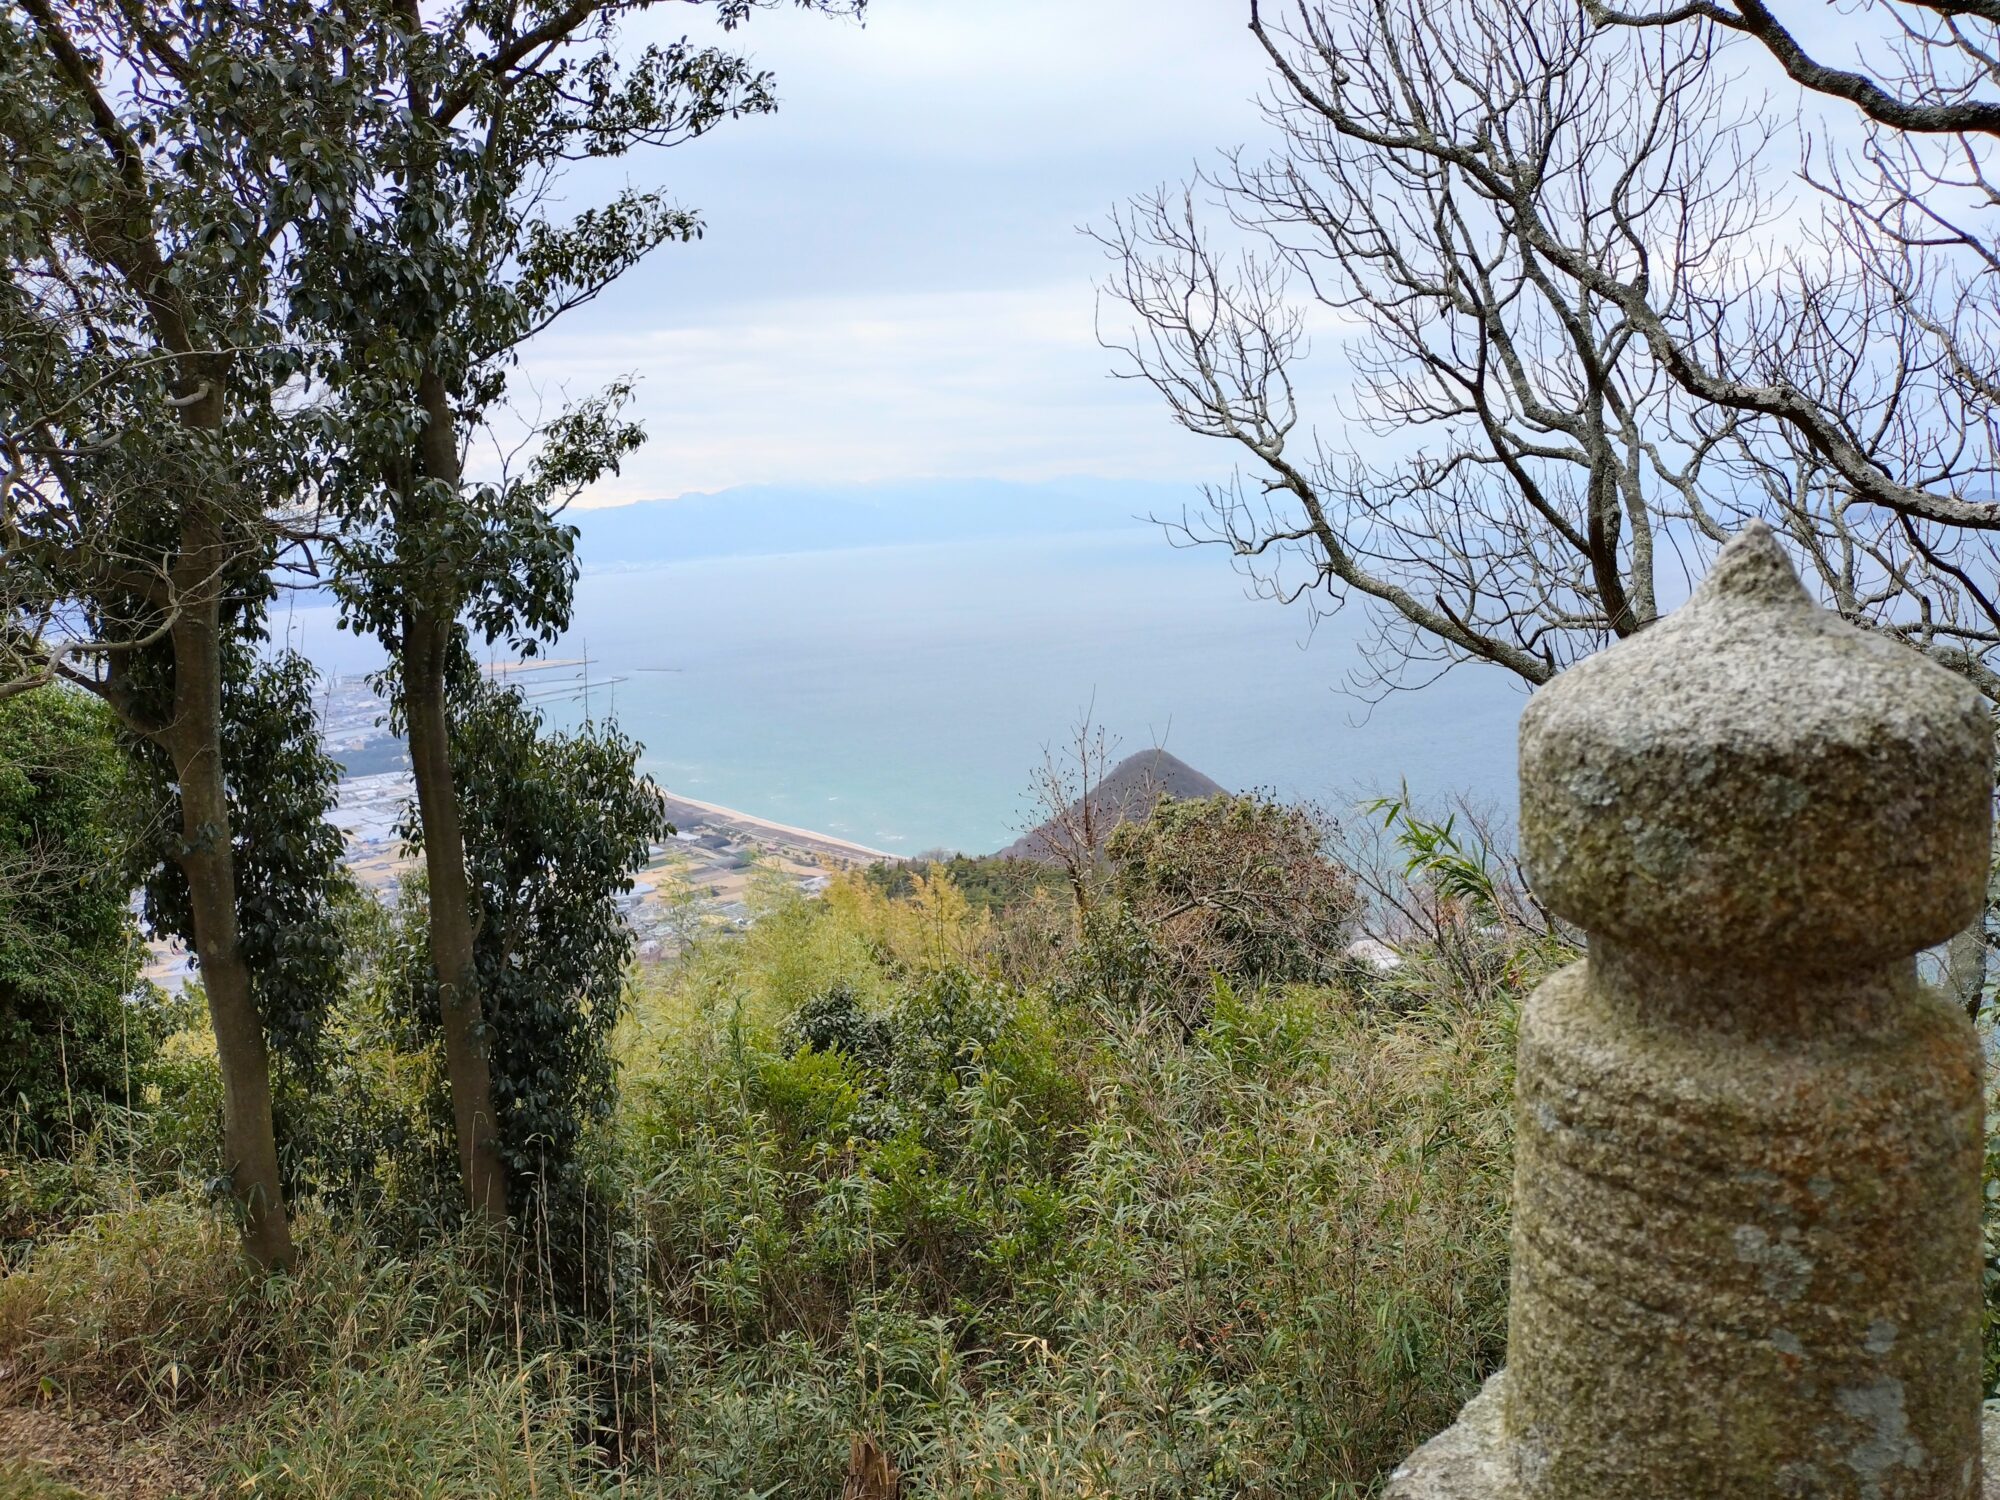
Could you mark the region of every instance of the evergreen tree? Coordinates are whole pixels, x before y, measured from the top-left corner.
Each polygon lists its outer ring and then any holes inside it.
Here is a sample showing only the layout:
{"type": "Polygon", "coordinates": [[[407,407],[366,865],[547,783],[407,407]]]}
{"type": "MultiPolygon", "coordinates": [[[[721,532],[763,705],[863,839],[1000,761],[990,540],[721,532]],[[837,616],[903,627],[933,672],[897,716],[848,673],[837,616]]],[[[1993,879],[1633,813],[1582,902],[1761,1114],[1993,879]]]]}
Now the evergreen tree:
{"type": "Polygon", "coordinates": [[[132,777],[116,744],[113,715],[96,700],[66,687],[0,700],[0,1103],[10,1148],[57,1151],[91,1128],[107,1106],[127,1102],[143,1084],[146,1066],[156,1051],[163,1015],[155,992],[139,982],[143,952],[123,878],[127,831],[118,820],[132,800],[132,777]]]}
{"type": "Polygon", "coordinates": [[[277,312],[286,260],[317,213],[352,196],[354,116],[380,106],[366,78],[351,73],[344,10],[296,0],[201,5],[28,0],[0,9],[0,504],[2,512],[0,695],[66,680],[100,696],[167,767],[180,823],[165,854],[178,868],[222,1074],[225,1167],[244,1214],[246,1252],[260,1265],[285,1265],[293,1254],[274,1133],[266,1038],[244,935],[224,739],[233,625],[281,549],[311,533],[312,458],[297,396],[300,361],[277,312]]]}
{"type": "MultiPolygon", "coordinates": [[[[452,765],[463,802],[467,872],[474,901],[474,964],[487,1016],[486,1038],[510,1199],[520,1209],[548,1197],[573,1198],[578,1148],[590,1124],[606,1114],[612,1100],[611,1034],[621,1013],[624,977],[635,939],[620,907],[652,845],[672,833],[659,787],[635,771],[640,746],[609,726],[587,725],[573,733],[547,733],[519,691],[490,685],[464,660],[454,674],[452,765]]],[[[434,1016],[440,1002],[433,970],[411,976],[421,1012],[434,1016]]],[[[422,820],[413,818],[408,833],[421,843],[422,820]]]]}
{"type": "MultiPolygon", "coordinates": [[[[482,994],[468,824],[479,814],[456,783],[450,677],[471,631],[529,652],[567,627],[575,572],[572,531],[554,513],[639,444],[640,430],[619,418],[623,385],[584,401],[541,430],[527,472],[479,484],[464,473],[467,445],[505,404],[509,371],[522,345],[664,244],[696,237],[701,221],[658,187],[633,187],[564,221],[549,213],[563,172],[579,158],[610,159],[695,138],[727,118],[775,108],[770,78],[727,49],[677,42],[620,55],[619,26],[654,0],[581,0],[565,7],[466,4],[427,15],[411,0],[390,0],[349,13],[366,17],[356,51],[393,107],[367,122],[353,149],[373,170],[342,212],[309,225],[289,301],[296,329],[321,354],[316,371],[340,406],[327,438],[338,472],[328,492],[342,514],[336,578],[351,623],[389,650],[394,706],[408,733],[429,888],[430,944],[467,1208],[498,1220],[510,1211],[488,1039],[497,1033],[482,994]]],[[[779,0],[715,0],[713,10],[727,28],[779,0]]],[[[792,0],[804,8],[859,14],[863,0],[792,0]]]]}

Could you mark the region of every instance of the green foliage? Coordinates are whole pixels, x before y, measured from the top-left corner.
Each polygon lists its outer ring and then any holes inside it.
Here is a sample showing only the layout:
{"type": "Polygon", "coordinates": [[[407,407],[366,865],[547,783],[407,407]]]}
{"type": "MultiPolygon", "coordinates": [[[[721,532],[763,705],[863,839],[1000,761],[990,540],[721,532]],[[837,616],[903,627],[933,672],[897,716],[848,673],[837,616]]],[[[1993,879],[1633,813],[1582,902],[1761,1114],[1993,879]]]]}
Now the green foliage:
{"type": "Polygon", "coordinates": [[[808,1050],[824,1054],[839,1053],[864,1066],[880,1071],[888,1066],[895,1036],[886,1019],[866,1014],[852,987],[843,981],[806,1000],[780,1030],[780,1044],[788,1057],[808,1050]]]}
{"type": "MultiPolygon", "coordinates": [[[[314,1221],[296,1274],[281,1278],[260,1277],[236,1252],[229,1220],[193,1189],[118,1197],[74,1232],[39,1249],[24,1269],[0,1283],[0,1343],[33,1352],[31,1378],[71,1399],[153,1410],[234,1405],[287,1390],[309,1389],[318,1376],[411,1344],[466,1350],[513,1331],[501,1316],[512,1318],[481,1273],[489,1249],[475,1238],[432,1239],[409,1259],[386,1250],[361,1233],[314,1221]]],[[[548,1332],[537,1320],[532,1334],[539,1342],[548,1332]]],[[[539,1320],[535,1309],[521,1309],[522,1319],[539,1320]]]]}
{"type": "Polygon", "coordinates": [[[1117,894],[1155,934],[1160,944],[1183,955],[1183,965],[1198,984],[1212,974],[1248,983],[1324,981],[1336,970],[1358,902],[1352,876],[1329,854],[1329,833],[1309,809],[1254,797],[1226,795],[1203,799],[1162,799],[1144,822],[1126,822],[1113,833],[1108,846],[1117,894]]]}
{"type": "Polygon", "coordinates": [[[893,1044],[888,1083],[897,1099],[918,1107],[937,1106],[977,1080],[991,1052],[1002,1040],[1011,1016],[1010,996],[997,984],[961,967],[951,966],[918,976],[897,1002],[890,1028],[893,1044]]]}
{"type": "Polygon", "coordinates": [[[1188,1029],[1205,1017],[1216,977],[1237,984],[1313,984],[1335,974],[1359,904],[1352,877],[1330,853],[1330,833],[1311,809],[1251,796],[1161,799],[1144,822],[1120,823],[1106,844],[1116,905],[1100,902],[1085,914],[1079,955],[1086,987],[1100,986],[1108,998],[1141,1015],[1164,1009],[1188,1029]]]}
{"type": "MultiPolygon", "coordinates": [[[[466,854],[478,915],[475,954],[504,1153],[517,1188],[533,1195],[575,1173],[582,1136],[611,1109],[613,1081],[609,1039],[620,1017],[624,973],[634,942],[617,900],[630,891],[653,843],[672,832],[656,784],[636,772],[639,746],[610,726],[590,725],[572,734],[547,734],[518,691],[497,689],[469,676],[461,687],[451,754],[463,813],[466,854]]],[[[421,992],[422,1014],[433,1017],[438,1003],[427,962],[408,976],[421,992]]],[[[422,830],[414,824],[405,831],[420,843],[422,830]]]]}
{"type": "Polygon", "coordinates": [[[234,1251],[227,1225],[211,1207],[174,1194],[119,1205],[39,1249],[25,1270],[8,1279],[0,1296],[0,1335],[9,1345],[37,1348],[37,1372],[82,1399],[168,1406],[223,1388],[263,1365],[268,1328],[253,1331],[236,1316],[240,1304],[253,1295],[254,1275],[234,1251]]]}
{"type": "Polygon", "coordinates": [[[1379,815],[1405,857],[1403,873],[1407,880],[1420,882],[1445,899],[1459,903],[1475,920],[1490,923],[1502,920],[1492,856],[1482,839],[1457,832],[1458,815],[1449,814],[1440,821],[1425,817],[1410,805],[1406,789],[1401,797],[1375,799],[1364,805],[1366,810],[1379,815]]]}
{"type": "Polygon", "coordinates": [[[917,878],[934,879],[942,873],[975,909],[995,914],[1016,908],[1039,893],[1064,893],[1069,889],[1061,867],[1050,863],[997,857],[954,854],[940,858],[928,857],[870,865],[862,874],[868,885],[895,900],[912,896],[917,878]]]}
{"type": "Polygon", "coordinates": [[[1077,912],[1075,938],[1064,946],[1051,976],[1056,992],[1068,1000],[1099,1004],[1149,1023],[1164,1017],[1188,1033],[1204,1022],[1218,980],[1241,985],[1327,982],[1343,968],[1342,953],[1359,904],[1353,877],[1329,852],[1330,834],[1314,811],[1248,795],[1161,800],[1145,820],[1122,823],[1106,843],[1110,872],[1106,895],[1077,912]]]}
{"type": "MultiPolygon", "coordinates": [[[[769,76],[729,50],[677,41],[622,48],[620,26],[645,5],[635,0],[593,0],[552,14],[474,7],[423,14],[392,3],[358,7],[349,68],[409,107],[355,115],[342,151],[372,164],[372,176],[304,226],[287,305],[293,332],[315,352],[314,372],[332,398],[318,417],[342,525],[332,550],[336,588],[352,626],[404,651],[415,613],[469,623],[487,642],[506,637],[525,650],[557,637],[567,624],[575,575],[574,532],[555,512],[640,445],[642,432],[619,416],[631,389],[621,381],[542,423],[526,464],[498,483],[463,484],[454,453],[504,405],[518,348],[569,310],[592,300],[658,247],[699,237],[702,223],[663,188],[632,186],[564,221],[551,214],[570,164],[677,145],[736,117],[766,113],[777,105],[769,76]]],[[[725,0],[716,9],[734,24],[758,6],[725,0]]],[[[814,0],[809,8],[858,12],[860,5],[814,0]]]]}
{"type": "Polygon", "coordinates": [[[1076,940],[1063,949],[1049,981],[1050,993],[1064,1004],[1099,1007],[1108,1015],[1135,1019],[1147,1029],[1160,1017],[1171,1017],[1185,1030],[1197,1025],[1205,995],[1184,992],[1185,982],[1194,976],[1170,971],[1151,928],[1125,903],[1099,901],[1078,916],[1076,940]]]}
{"type": "Polygon", "coordinates": [[[80,692],[54,687],[0,701],[0,1100],[10,1147],[70,1150],[110,1106],[142,1097],[163,1027],[156,992],[138,983],[142,953],[124,880],[126,830],[120,821],[134,793],[108,711],[80,692]]]}
{"type": "Polygon", "coordinates": [[[518,1360],[495,1348],[468,1362],[452,1344],[422,1340],[396,1344],[383,1359],[329,1366],[303,1390],[282,1392],[253,1419],[219,1435],[231,1456],[224,1473],[228,1491],[281,1500],[348,1500],[355,1496],[460,1497],[515,1496],[610,1497],[628,1492],[606,1468],[591,1438],[595,1417],[590,1391],[565,1358],[549,1352],[518,1360]]]}
{"type": "Polygon", "coordinates": [[[885,973],[810,997],[797,1015],[771,1018],[754,991],[716,1005],[743,975],[788,967],[768,952],[749,970],[734,963],[750,945],[841,952],[823,931],[870,909],[829,902],[786,931],[704,944],[671,990],[642,1002],[658,1050],[632,1061],[642,1215],[666,1274],[653,1293],[703,1350],[688,1380],[720,1394],[702,1416],[703,1462],[670,1465],[668,1492],[723,1495],[785,1483],[809,1492],[837,1488],[846,1432],[879,1431],[920,1492],[965,1496],[1021,1493],[1358,1494],[1455,1410],[1501,1353],[1513,1006],[1453,992],[1449,971],[1412,952],[1431,987],[1424,1004],[1355,989],[1215,990],[1212,1017],[1184,1043],[1153,1028],[1097,1029],[1115,1006],[1049,1006],[962,969],[885,973]]]}
{"type": "MultiPolygon", "coordinates": [[[[233,595],[273,561],[272,503],[307,490],[324,471],[313,453],[306,404],[292,398],[303,352],[285,336],[277,300],[300,236],[369,172],[347,148],[357,118],[384,107],[364,76],[336,67],[303,67],[305,34],[324,58],[342,55],[348,14],[303,0],[215,8],[146,3],[111,8],[59,2],[0,15],[0,326],[0,428],[15,489],[1,591],[22,630],[4,643],[8,668],[50,665],[48,630],[128,644],[154,635],[177,592],[233,595]]],[[[100,659],[79,657],[67,667],[126,713],[122,685],[100,659]]]]}
{"type": "MultiPolygon", "coordinates": [[[[272,1053],[289,1072],[293,1089],[309,1084],[318,1065],[321,1029],[345,982],[341,906],[352,898],[341,833],[330,821],[340,770],[322,748],[314,702],[317,674],[302,655],[288,650],[265,656],[254,617],[224,646],[222,749],[233,842],[240,944],[272,1053]]],[[[171,766],[158,746],[128,737],[151,818],[133,848],[147,923],[155,933],[177,937],[193,949],[194,927],[186,876],[177,862],[181,823],[171,766]]]]}
{"type": "Polygon", "coordinates": [[[455,1187],[456,1158],[434,1018],[422,1015],[412,997],[430,993],[424,883],[420,869],[405,880],[393,907],[366,891],[355,891],[339,907],[348,973],[341,1001],[326,1021],[315,1088],[286,1099],[299,1191],[350,1223],[367,1223],[382,1242],[406,1249],[453,1225],[461,1202],[455,1187]]]}
{"type": "MultiPolygon", "coordinates": [[[[269,1282],[241,1268],[223,1223],[191,1193],[110,1193],[95,1216],[41,1246],[0,1287],[0,1351],[24,1377],[69,1400],[212,1413],[223,1485],[286,1495],[564,1493],[735,1500],[748,1493],[838,1494],[854,1435],[874,1436],[903,1471],[906,1492],[968,1498],[1026,1493],[1278,1497],[1367,1493],[1419,1438],[1443,1424],[1498,1357],[1504,1316],[1512,998],[1468,993],[1415,947],[1398,979],[1413,989],[1213,985],[1209,1017],[1189,1034],[1134,1024],[1104,1000],[1060,1005],[897,937],[904,916],[867,900],[785,900],[747,933],[710,935],[639,998],[619,1032],[626,1093],[594,1160],[597,1193],[618,1211],[549,1227],[575,1240],[559,1253],[385,1229],[381,1198],[352,1197],[348,1230],[307,1219],[296,1274],[269,1282]],[[602,1265],[579,1303],[558,1266],[602,1265]]],[[[337,1092],[422,1098],[389,1070],[423,1026],[394,1007],[344,1011],[325,1044],[337,1092]]],[[[380,914],[358,920],[349,940],[368,983],[393,993],[411,929],[380,914]]]]}

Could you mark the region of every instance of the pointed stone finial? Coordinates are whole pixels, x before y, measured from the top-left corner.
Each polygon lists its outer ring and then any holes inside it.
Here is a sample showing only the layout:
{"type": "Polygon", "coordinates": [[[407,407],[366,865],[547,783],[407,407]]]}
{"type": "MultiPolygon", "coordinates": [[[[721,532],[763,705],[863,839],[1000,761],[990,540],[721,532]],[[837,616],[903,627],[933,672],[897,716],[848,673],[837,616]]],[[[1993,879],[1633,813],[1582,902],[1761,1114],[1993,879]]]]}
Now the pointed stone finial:
{"type": "Polygon", "coordinates": [[[1962,928],[1981,909],[1989,854],[1993,726],[1973,690],[1898,641],[1856,629],[1812,604],[1771,532],[1755,525],[1732,541],[1684,609],[1572,669],[1534,696],[1521,727],[1522,842],[1538,896],[1588,933],[1590,957],[1544,983],[1523,1011],[1517,1072],[1515,1216],[1507,1371],[1390,1484],[1395,1500],[1967,1500],[1980,1494],[1981,1053],[1963,1012],[1916,981],[1913,954],[1962,928]]]}
{"type": "Polygon", "coordinates": [[[1713,961],[1749,954],[1823,969],[1902,957],[1951,936],[1982,908],[1986,879],[1993,726],[1973,688],[1893,638],[1853,627],[1811,602],[1769,529],[1757,522],[1730,541],[1688,605],[1657,624],[1574,667],[1535,695],[1521,721],[1521,832],[1525,859],[1539,898],[1596,937],[1713,961]]]}
{"type": "Polygon", "coordinates": [[[1754,607],[1819,610],[1803,587],[1770,526],[1760,520],[1751,522],[1726,544],[1690,602],[1705,601],[1724,608],[1733,603],[1754,607]]]}

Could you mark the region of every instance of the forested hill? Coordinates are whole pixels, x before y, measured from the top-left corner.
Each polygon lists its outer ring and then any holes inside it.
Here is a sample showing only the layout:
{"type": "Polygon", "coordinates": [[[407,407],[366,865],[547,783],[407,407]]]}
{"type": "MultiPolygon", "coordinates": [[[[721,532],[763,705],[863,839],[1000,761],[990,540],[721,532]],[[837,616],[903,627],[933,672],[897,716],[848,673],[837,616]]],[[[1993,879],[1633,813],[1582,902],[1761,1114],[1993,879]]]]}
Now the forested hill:
{"type": "Polygon", "coordinates": [[[565,518],[578,527],[578,555],[583,568],[592,569],[718,557],[1075,533],[1141,526],[1149,515],[1177,516],[1200,496],[1190,485],[1124,480],[1083,479],[1027,483],[994,480],[940,479],[825,486],[758,485],[612,507],[570,510],[565,518]]]}
{"type": "Polygon", "coordinates": [[[1226,792],[1223,786],[1170,753],[1156,747],[1121,759],[1088,793],[1059,815],[1050,818],[999,852],[1000,859],[1054,860],[1073,830],[1084,827],[1084,801],[1088,803],[1089,821],[1101,841],[1122,821],[1145,818],[1163,797],[1182,799],[1211,797],[1226,792]]]}

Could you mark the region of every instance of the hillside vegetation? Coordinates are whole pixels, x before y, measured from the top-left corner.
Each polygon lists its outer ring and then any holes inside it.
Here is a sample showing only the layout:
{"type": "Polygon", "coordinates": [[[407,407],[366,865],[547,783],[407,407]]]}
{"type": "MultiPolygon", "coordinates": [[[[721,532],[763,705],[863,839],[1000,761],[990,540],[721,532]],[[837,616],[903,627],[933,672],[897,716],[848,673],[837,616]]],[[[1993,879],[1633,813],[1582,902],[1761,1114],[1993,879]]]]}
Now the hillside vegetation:
{"type": "MultiPolygon", "coordinates": [[[[1030,883],[1013,903],[971,904],[945,868],[839,881],[816,901],[768,883],[752,929],[703,939],[675,966],[634,979],[615,1033],[616,1102],[592,1130],[573,1195],[542,1194],[538,1219],[509,1240],[457,1221],[447,1124],[436,1117],[436,1047],[400,1031],[378,988],[358,981],[333,1029],[346,1076],[293,1122],[300,1261],[275,1280],[251,1269],[200,1170],[214,1156],[216,1074],[198,1025],[169,1040],[131,1113],[105,1120],[67,1159],[19,1160],[4,1177],[11,1272],[0,1285],[0,1337],[16,1401],[114,1416],[170,1445],[215,1493],[264,1496],[843,1495],[1358,1496],[1457,1408],[1503,1351],[1510,1061],[1517,999],[1565,951],[1557,940],[1416,883],[1404,889],[1436,922],[1390,973],[1340,963],[1305,983],[1271,977],[1277,948],[1229,945],[1198,996],[1143,905],[1190,823],[1236,828],[1243,809],[1220,800],[1164,805],[1147,878],[1105,869],[1092,915],[1079,924],[1064,891],[1030,883]]],[[[384,913],[362,920],[365,974],[393,969],[396,923],[384,913]]]]}

